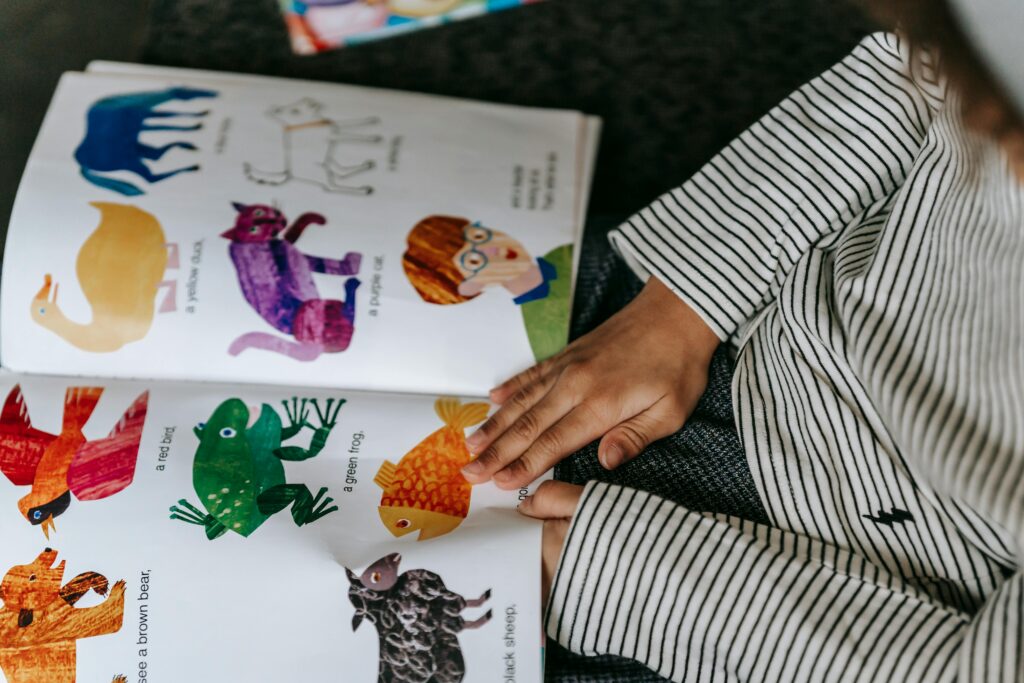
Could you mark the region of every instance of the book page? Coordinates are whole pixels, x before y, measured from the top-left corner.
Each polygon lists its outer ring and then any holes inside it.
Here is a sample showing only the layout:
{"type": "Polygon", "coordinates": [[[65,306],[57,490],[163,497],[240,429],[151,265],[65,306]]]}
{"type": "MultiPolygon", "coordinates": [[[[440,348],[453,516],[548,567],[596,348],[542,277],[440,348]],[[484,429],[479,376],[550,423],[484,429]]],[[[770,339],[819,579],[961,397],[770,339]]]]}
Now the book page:
{"type": "Polygon", "coordinates": [[[374,390],[482,395],[494,384],[560,349],[567,337],[581,209],[582,174],[590,145],[582,116],[343,86],[271,79],[265,83],[122,75],[68,74],[62,81],[26,169],[9,232],[2,291],[3,364],[23,372],[335,386],[374,390]]]}
{"type": "Polygon", "coordinates": [[[348,681],[406,680],[403,667],[418,666],[451,674],[435,680],[541,681],[540,525],[514,512],[522,492],[502,492],[490,485],[469,488],[457,473],[468,459],[463,436],[487,415],[488,405],[471,400],[237,386],[80,381],[63,378],[26,378],[0,374],[0,538],[0,668],[8,680],[110,681],[122,674],[132,681],[348,681]]]}
{"type": "MultiPolygon", "coordinates": [[[[573,222],[576,227],[573,255],[572,279],[573,293],[578,273],[582,240],[603,123],[600,117],[593,115],[582,115],[579,120],[576,181],[576,203],[573,222]]],[[[270,76],[194,69],[102,60],[93,60],[86,66],[86,72],[99,74],[170,78],[211,81],[229,81],[235,83],[267,84],[271,83],[294,84],[296,80],[270,76]]],[[[317,81],[303,81],[315,85],[317,81]]]]}

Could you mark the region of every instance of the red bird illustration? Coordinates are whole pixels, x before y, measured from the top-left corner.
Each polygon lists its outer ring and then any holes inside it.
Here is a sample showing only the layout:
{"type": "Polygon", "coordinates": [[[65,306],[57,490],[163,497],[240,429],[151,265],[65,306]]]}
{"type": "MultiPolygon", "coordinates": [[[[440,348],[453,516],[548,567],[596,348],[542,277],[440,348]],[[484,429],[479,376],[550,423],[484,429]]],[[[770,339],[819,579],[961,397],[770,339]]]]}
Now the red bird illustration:
{"type": "Polygon", "coordinates": [[[148,390],[136,398],[106,438],[88,441],[82,431],[92,414],[103,392],[101,387],[69,387],[65,394],[62,430],[59,435],[49,434],[32,426],[20,385],[16,385],[9,393],[0,414],[0,470],[16,486],[31,486],[31,491],[18,502],[19,511],[32,525],[40,526],[47,538],[55,528],[54,519],[64,513],[70,505],[72,493],[80,502],[98,500],[112,496],[129,486],[133,480],[148,403],[148,390]]]}

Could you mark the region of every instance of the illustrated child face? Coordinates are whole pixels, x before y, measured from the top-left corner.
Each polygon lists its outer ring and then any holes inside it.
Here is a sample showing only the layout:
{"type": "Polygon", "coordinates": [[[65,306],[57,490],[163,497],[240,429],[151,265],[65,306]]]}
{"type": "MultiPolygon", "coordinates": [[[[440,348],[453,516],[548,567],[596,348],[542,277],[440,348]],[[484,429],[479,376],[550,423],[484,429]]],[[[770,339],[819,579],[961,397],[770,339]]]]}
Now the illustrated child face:
{"type": "Polygon", "coordinates": [[[533,267],[534,263],[532,258],[518,241],[504,233],[478,224],[471,224],[462,229],[465,243],[452,259],[463,280],[458,287],[458,292],[463,296],[470,297],[480,293],[487,286],[502,284],[521,276],[533,267]]]}
{"type": "Polygon", "coordinates": [[[539,265],[518,241],[506,234],[465,218],[438,214],[429,216],[419,221],[410,232],[407,239],[408,247],[402,258],[402,265],[409,282],[424,302],[440,305],[461,304],[476,297],[487,287],[498,284],[517,297],[543,284],[544,279],[539,265]]]}

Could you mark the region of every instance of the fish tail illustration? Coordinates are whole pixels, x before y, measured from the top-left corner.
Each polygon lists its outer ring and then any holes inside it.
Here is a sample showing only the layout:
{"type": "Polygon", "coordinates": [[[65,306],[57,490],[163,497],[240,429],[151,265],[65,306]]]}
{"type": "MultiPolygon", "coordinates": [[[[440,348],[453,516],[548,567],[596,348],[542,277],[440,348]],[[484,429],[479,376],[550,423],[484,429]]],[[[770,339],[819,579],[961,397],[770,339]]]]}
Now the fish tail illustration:
{"type": "Polygon", "coordinates": [[[447,426],[460,431],[482,422],[487,418],[490,406],[486,403],[471,403],[463,405],[458,399],[450,398],[439,398],[435,403],[435,412],[447,426]]]}
{"type": "Polygon", "coordinates": [[[389,461],[385,461],[381,466],[373,481],[382,489],[386,490],[391,486],[395,479],[396,465],[389,461]]]}
{"type": "Polygon", "coordinates": [[[103,388],[95,387],[69,387],[66,392],[64,403],[63,426],[62,431],[80,431],[91,416],[103,392],[103,388]]]}

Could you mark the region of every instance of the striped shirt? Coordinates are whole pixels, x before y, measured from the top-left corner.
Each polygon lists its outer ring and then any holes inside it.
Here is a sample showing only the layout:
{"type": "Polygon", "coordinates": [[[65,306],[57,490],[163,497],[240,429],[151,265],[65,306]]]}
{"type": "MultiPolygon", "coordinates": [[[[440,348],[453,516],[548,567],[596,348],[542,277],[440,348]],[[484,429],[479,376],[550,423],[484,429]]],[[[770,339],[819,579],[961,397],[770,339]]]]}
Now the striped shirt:
{"type": "Polygon", "coordinates": [[[964,128],[959,106],[927,58],[912,59],[908,45],[892,34],[866,38],[848,58],[792,95],[713,159],[697,176],[642,210],[612,235],[614,245],[639,274],[659,277],[739,351],[733,393],[738,430],[771,525],[692,511],[632,489],[591,483],[581,498],[552,588],[546,624],[548,635],[578,654],[616,654],[638,660],[672,681],[1024,680],[1024,234],[1024,190],[996,144],[964,128]]]}

